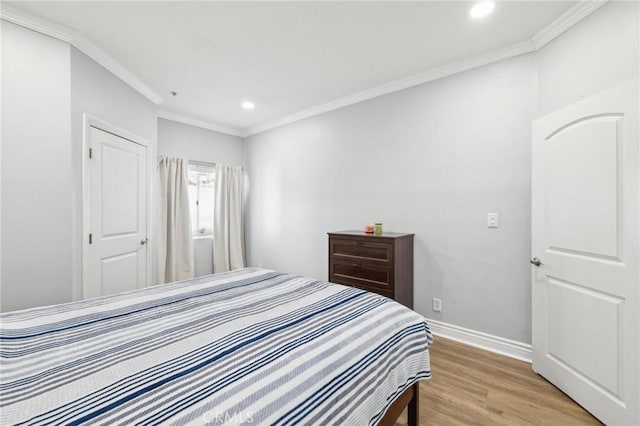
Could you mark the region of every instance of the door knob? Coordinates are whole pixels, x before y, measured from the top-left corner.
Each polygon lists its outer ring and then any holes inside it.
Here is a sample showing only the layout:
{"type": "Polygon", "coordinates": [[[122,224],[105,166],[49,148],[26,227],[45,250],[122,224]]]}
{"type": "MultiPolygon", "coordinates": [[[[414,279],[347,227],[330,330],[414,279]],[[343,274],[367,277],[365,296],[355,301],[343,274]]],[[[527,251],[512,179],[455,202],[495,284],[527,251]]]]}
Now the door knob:
{"type": "Polygon", "coordinates": [[[542,265],[542,263],[539,258],[535,257],[529,261],[531,262],[530,263],[538,267],[542,265]]]}
{"type": "Polygon", "coordinates": [[[147,244],[148,242],[148,238],[144,238],[146,239],[141,240],[140,244],[143,245],[147,244]]]}

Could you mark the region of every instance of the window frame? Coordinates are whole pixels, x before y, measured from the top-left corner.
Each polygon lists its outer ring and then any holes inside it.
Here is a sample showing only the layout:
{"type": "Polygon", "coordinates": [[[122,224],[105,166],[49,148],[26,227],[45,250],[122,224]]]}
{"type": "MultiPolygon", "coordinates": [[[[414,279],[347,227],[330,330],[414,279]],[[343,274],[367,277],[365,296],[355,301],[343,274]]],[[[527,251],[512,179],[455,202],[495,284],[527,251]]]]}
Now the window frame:
{"type": "MultiPolygon", "coordinates": [[[[196,196],[196,212],[195,217],[197,221],[195,229],[200,229],[199,223],[200,217],[200,190],[201,176],[204,174],[212,174],[214,181],[214,189],[215,187],[215,163],[208,163],[192,161],[188,161],[188,178],[190,173],[197,173],[196,196]]],[[[210,234],[193,233],[194,227],[192,223],[191,230],[191,237],[193,240],[200,239],[214,239],[213,228],[210,234]]],[[[190,209],[191,207],[191,199],[190,201],[190,209]]]]}

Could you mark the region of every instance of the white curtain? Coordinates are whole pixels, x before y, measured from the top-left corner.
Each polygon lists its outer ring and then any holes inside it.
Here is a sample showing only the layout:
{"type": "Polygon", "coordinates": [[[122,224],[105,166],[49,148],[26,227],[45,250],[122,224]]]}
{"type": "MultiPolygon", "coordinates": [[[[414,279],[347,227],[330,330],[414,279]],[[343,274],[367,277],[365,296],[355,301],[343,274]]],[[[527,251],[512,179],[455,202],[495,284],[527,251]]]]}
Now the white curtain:
{"type": "Polygon", "coordinates": [[[194,278],[194,263],[188,192],[188,163],[185,159],[164,157],[160,156],[158,169],[159,175],[160,202],[158,224],[158,282],[164,283],[194,278]]]}
{"type": "Polygon", "coordinates": [[[214,212],[214,273],[229,271],[245,267],[243,207],[243,187],[244,179],[242,167],[216,164],[216,173],[215,178],[216,182],[214,212]]]}

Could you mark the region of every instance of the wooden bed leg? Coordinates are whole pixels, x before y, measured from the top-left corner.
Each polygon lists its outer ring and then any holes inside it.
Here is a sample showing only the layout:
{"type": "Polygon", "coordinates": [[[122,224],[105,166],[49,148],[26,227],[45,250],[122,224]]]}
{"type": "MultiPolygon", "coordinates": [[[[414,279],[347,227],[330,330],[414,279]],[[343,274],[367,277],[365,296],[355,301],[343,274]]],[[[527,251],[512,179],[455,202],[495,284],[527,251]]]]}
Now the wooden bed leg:
{"type": "Polygon", "coordinates": [[[408,426],[419,426],[419,418],[420,420],[419,411],[419,381],[413,385],[413,396],[408,405],[407,413],[408,417],[408,426]]]}

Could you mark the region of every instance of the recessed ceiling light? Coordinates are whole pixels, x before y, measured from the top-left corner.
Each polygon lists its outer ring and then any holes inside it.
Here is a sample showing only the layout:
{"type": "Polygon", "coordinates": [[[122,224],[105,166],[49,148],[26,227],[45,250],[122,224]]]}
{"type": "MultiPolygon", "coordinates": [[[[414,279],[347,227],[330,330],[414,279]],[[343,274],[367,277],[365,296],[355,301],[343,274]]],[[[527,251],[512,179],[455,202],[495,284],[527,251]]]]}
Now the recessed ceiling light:
{"type": "Polygon", "coordinates": [[[475,4],[470,11],[470,16],[475,19],[482,18],[490,14],[494,10],[495,4],[489,1],[486,1],[475,4]]]}
{"type": "Polygon", "coordinates": [[[251,110],[255,108],[255,104],[254,103],[249,101],[246,101],[242,103],[242,107],[246,110],[251,110]]]}

